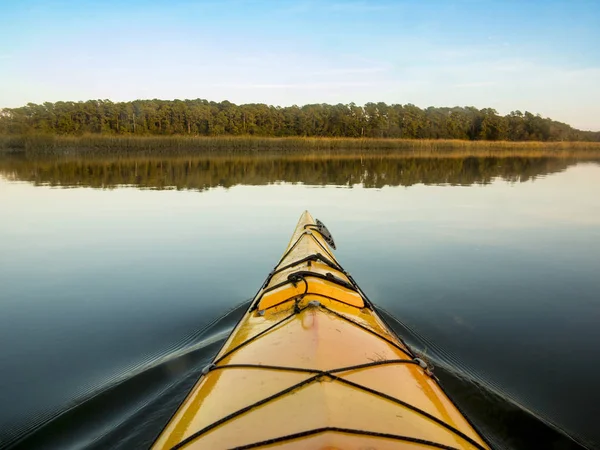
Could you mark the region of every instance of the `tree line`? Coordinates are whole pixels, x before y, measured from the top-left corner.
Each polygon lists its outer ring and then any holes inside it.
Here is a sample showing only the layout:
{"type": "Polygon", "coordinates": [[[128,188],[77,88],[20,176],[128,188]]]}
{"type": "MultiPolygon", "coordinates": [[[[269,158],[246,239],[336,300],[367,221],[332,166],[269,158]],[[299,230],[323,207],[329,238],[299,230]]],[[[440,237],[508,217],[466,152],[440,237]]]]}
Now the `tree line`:
{"type": "Polygon", "coordinates": [[[366,103],[363,107],[355,104],[314,104],[284,107],[256,104],[237,105],[228,101],[216,102],[201,99],[191,100],[154,100],[123,102],[113,102],[109,100],[91,100],[83,102],[30,103],[22,107],[0,109],[0,134],[29,134],[36,133],[70,135],[78,135],[91,133],[113,135],[184,135],[221,136],[252,135],[266,137],[332,137],[426,139],[498,140],[521,141],[600,141],[600,132],[582,131],[560,122],[527,112],[515,111],[503,116],[491,108],[478,109],[474,107],[430,107],[423,109],[411,104],[366,103]]]}

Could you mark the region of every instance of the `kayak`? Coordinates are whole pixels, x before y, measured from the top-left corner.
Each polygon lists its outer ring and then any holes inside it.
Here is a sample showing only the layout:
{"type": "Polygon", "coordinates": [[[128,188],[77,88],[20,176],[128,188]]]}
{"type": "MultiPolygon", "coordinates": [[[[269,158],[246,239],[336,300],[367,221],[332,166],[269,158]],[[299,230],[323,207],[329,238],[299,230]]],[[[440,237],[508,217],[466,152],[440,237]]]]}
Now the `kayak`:
{"type": "Polygon", "coordinates": [[[428,364],[417,356],[387,325],[349,273],[344,270],[333,255],[335,244],[327,228],[306,211],[302,215],[283,257],[271,272],[251,303],[248,309],[211,363],[203,369],[199,380],[154,442],[153,449],[357,449],[490,449],[486,442],[443,390],[428,364]]]}

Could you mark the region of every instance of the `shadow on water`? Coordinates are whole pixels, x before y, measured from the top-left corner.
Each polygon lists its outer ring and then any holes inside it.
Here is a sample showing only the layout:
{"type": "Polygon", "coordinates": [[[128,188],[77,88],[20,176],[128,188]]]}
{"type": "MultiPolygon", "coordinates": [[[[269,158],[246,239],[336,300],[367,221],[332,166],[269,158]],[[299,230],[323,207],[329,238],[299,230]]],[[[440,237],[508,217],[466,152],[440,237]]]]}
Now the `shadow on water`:
{"type": "MultiPolygon", "coordinates": [[[[125,374],[119,382],[98,389],[57,414],[25,435],[13,435],[7,449],[29,449],[33,448],[56,449],[72,448],[113,449],[148,448],[171,417],[197,380],[203,367],[212,359],[248,306],[248,301],[231,310],[197,333],[187,344],[133,373],[125,374]]],[[[435,372],[443,387],[460,409],[496,449],[527,449],[536,448],[570,450],[579,450],[587,448],[546,419],[534,414],[461,364],[441,349],[437,349],[423,336],[400,321],[383,309],[378,310],[387,323],[421,356],[426,358],[435,365],[435,372]]]]}
{"type": "Polygon", "coordinates": [[[3,429],[4,438],[0,438],[0,442],[6,442],[6,448],[15,449],[41,448],[46,449],[83,448],[98,449],[117,449],[148,448],[196,382],[202,369],[214,356],[250,303],[246,301],[215,320],[197,333],[178,349],[161,356],[151,363],[131,373],[122,374],[120,380],[107,386],[100,386],[46,420],[41,424],[34,425],[30,432],[21,435],[3,429]]]}
{"type": "Polygon", "coordinates": [[[24,154],[9,154],[0,158],[0,173],[10,180],[27,181],[37,185],[68,187],[88,187],[109,189],[125,185],[151,189],[205,190],[215,187],[230,187],[238,185],[263,185],[280,182],[301,183],[310,185],[363,186],[369,188],[380,188],[386,186],[410,186],[416,184],[439,184],[460,185],[487,184],[498,178],[513,182],[523,182],[553,173],[564,171],[570,166],[585,160],[542,156],[527,156],[445,157],[433,154],[428,157],[415,157],[404,155],[350,154],[327,156],[302,155],[290,156],[265,155],[259,157],[215,155],[211,156],[138,157],[88,158],[67,157],[53,158],[31,158],[24,154]]]}

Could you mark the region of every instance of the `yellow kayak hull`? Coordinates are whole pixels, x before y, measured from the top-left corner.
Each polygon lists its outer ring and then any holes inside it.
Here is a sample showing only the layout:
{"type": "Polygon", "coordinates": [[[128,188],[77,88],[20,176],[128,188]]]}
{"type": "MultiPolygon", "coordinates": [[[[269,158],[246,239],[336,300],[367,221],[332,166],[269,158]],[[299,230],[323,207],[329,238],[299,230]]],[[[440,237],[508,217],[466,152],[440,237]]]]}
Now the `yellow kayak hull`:
{"type": "Polygon", "coordinates": [[[350,275],[343,270],[332,253],[328,231],[306,211],[302,216],[283,256],[222,348],[154,443],[153,449],[229,449],[233,448],[322,449],[489,449],[486,443],[443,391],[425,363],[414,356],[410,350],[384,323],[350,275]]]}

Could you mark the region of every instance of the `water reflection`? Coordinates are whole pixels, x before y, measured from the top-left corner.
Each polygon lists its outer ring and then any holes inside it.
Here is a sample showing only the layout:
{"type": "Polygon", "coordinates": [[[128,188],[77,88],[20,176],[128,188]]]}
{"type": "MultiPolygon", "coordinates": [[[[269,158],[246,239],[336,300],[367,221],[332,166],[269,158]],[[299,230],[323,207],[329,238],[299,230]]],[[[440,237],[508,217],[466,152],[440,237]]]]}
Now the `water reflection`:
{"type": "Polygon", "coordinates": [[[416,184],[441,184],[460,185],[487,184],[497,177],[512,182],[523,182],[545,175],[562,171],[581,160],[547,157],[410,157],[399,155],[348,154],[327,157],[311,156],[263,156],[259,157],[203,156],[101,158],[77,158],[31,159],[23,155],[13,155],[0,158],[0,174],[11,180],[27,181],[39,185],[71,187],[79,186],[99,188],[110,188],[127,185],[156,189],[179,189],[202,190],[218,186],[229,187],[236,185],[263,185],[278,182],[301,183],[312,185],[362,186],[379,189],[384,186],[410,186],[416,184]]]}
{"type": "MultiPolygon", "coordinates": [[[[411,328],[416,346],[437,364],[439,360],[475,384],[443,379],[473,419],[488,415],[489,433],[500,437],[496,448],[579,448],[560,433],[543,429],[547,419],[595,449],[600,439],[595,418],[600,417],[597,375],[600,363],[591,357],[599,351],[600,233],[599,166],[568,158],[531,156],[447,157],[348,154],[338,155],[196,156],[32,159],[23,154],[0,157],[0,243],[0,342],[6,343],[0,356],[0,404],[12,405],[0,411],[0,448],[51,418],[55,418],[18,448],[64,448],[68,447],[129,448],[154,437],[151,432],[163,426],[214,348],[206,346],[204,328],[253,293],[280,255],[301,209],[308,209],[328,224],[339,245],[338,256],[373,300],[411,328]],[[52,189],[33,186],[93,187],[102,189],[52,189]],[[116,189],[123,184],[147,189],[116,189]],[[486,184],[472,188],[450,186],[486,184]],[[151,433],[141,439],[142,428],[151,433]]],[[[214,329],[218,336],[236,321],[231,316],[214,329]]]]}

